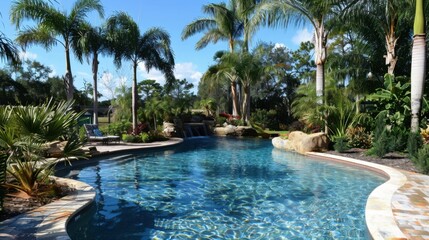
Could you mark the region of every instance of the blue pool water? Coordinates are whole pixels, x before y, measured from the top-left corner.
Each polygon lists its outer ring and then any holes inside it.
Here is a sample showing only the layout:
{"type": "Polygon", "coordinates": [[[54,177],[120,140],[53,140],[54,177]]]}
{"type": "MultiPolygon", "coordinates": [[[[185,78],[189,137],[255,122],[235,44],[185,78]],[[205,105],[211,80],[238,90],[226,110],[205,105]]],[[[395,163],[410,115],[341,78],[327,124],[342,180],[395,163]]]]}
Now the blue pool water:
{"type": "Polygon", "coordinates": [[[96,202],[68,223],[68,232],[72,239],[368,239],[364,216],[364,211],[367,198],[371,191],[386,180],[373,173],[344,165],[313,159],[274,149],[270,141],[256,139],[242,140],[223,138],[203,138],[192,140],[188,140],[183,144],[167,150],[148,151],[123,158],[107,159],[82,167],[78,167],[59,174],[74,178],[92,185],[97,191],[96,202]]]}

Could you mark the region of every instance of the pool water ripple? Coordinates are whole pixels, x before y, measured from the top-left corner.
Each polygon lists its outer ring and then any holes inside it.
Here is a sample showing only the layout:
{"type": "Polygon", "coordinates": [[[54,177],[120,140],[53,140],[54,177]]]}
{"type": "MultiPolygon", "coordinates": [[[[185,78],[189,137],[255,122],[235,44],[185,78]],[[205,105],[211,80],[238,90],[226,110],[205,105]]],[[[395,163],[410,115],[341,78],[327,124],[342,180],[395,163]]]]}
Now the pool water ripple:
{"type": "Polygon", "coordinates": [[[269,141],[255,139],[245,140],[208,138],[187,141],[182,145],[166,151],[153,151],[130,157],[120,161],[103,160],[94,165],[81,168],[75,178],[93,186],[97,192],[96,203],[69,223],[68,232],[73,239],[265,239],[368,239],[364,216],[366,200],[371,191],[386,180],[373,173],[348,166],[311,159],[303,156],[274,149],[269,141]]]}

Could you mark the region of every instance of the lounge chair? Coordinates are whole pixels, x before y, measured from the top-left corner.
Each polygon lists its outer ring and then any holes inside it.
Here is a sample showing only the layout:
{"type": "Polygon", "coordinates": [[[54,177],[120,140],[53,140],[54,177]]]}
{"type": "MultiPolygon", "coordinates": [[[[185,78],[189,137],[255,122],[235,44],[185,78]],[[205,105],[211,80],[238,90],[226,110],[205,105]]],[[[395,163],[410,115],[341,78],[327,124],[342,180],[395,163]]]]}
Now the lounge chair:
{"type": "Polygon", "coordinates": [[[89,142],[103,142],[101,143],[107,144],[110,142],[118,142],[120,141],[120,137],[119,136],[109,135],[106,136],[99,130],[97,125],[95,124],[84,124],[84,125],[86,132],[87,137],[89,142]]]}

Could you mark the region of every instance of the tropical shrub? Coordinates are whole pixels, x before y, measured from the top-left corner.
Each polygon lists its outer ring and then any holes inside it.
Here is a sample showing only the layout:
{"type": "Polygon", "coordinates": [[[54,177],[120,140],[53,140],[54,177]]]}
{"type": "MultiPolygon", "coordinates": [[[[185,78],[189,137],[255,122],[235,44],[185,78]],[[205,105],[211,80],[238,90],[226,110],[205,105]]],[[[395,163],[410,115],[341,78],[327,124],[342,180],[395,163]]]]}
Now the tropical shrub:
{"type": "Polygon", "coordinates": [[[81,151],[82,142],[80,141],[76,127],[78,120],[82,113],[77,113],[72,110],[72,106],[73,102],[60,102],[55,104],[51,101],[40,106],[32,106],[0,107],[0,152],[7,154],[7,172],[14,180],[5,184],[6,186],[25,193],[30,196],[38,196],[42,194],[39,190],[39,186],[45,182],[55,164],[60,161],[75,158],[84,157],[83,151],[81,151]]]}
{"type": "Polygon", "coordinates": [[[6,194],[5,188],[2,186],[5,184],[6,180],[7,159],[7,154],[4,152],[0,152],[0,212],[4,211],[3,210],[3,206],[4,198],[6,194]]]}
{"type": "Polygon", "coordinates": [[[214,120],[216,121],[216,125],[217,125],[224,126],[222,125],[226,122],[226,118],[221,116],[219,116],[214,120]]]}
{"type": "Polygon", "coordinates": [[[426,129],[420,129],[420,134],[422,138],[424,144],[429,144],[429,124],[426,129]]]}
{"type": "Polygon", "coordinates": [[[419,149],[416,156],[412,158],[413,161],[417,168],[425,174],[429,174],[429,145],[427,144],[426,144],[420,149],[419,149]]]}
{"type": "Polygon", "coordinates": [[[419,133],[415,132],[410,132],[409,135],[407,143],[407,148],[409,157],[412,158],[417,156],[418,150],[422,147],[423,143],[423,141],[422,137],[419,133]]]}
{"type": "Polygon", "coordinates": [[[101,131],[110,135],[113,135],[120,136],[124,133],[128,133],[131,132],[132,128],[132,123],[127,121],[119,121],[110,124],[106,126],[100,127],[100,129],[101,131]]]}
{"type": "Polygon", "coordinates": [[[122,140],[123,142],[132,143],[141,143],[142,141],[141,137],[139,136],[141,135],[126,134],[122,134],[122,140]]]}
{"type": "Polygon", "coordinates": [[[276,131],[279,127],[279,124],[276,118],[277,114],[276,110],[271,109],[271,110],[260,109],[256,109],[252,114],[250,119],[252,123],[256,123],[264,129],[268,128],[271,129],[276,129],[276,131]]]}
{"type": "Polygon", "coordinates": [[[385,125],[389,125],[392,128],[401,127],[410,125],[410,90],[411,92],[409,79],[401,77],[396,77],[391,74],[386,74],[384,77],[384,88],[379,88],[375,93],[368,96],[368,100],[372,102],[374,110],[373,112],[378,115],[381,111],[386,112],[385,119],[385,125]]]}
{"type": "Polygon", "coordinates": [[[350,149],[349,144],[348,146],[348,141],[347,136],[338,136],[334,138],[334,150],[341,153],[341,152],[345,152],[346,150],[350,149]]]}
{"type": "Polygon", "coordinates": [[[373,135],[373,145],[371,149],[369,149],[367,153],[370,155],[375,155],[379,157],[382,157],[393,149],[391,140],[393,139],[390,136],[390,131],[387,129],[385,124],[386,112],[381,112],[376,118],[375,129],[373,135]]]}
{"type": "Polygon", "coordinates": [[[151,136],[147,133],[145,132],[140,134],[141,138],[141,139],[143,143],[147,143],[152,142],[151,136]]]}
{"type": "Polygon", "coordinates": [[[163,132],[158,130],[156,131],[149,131],[148,133],[150,137],[150,140],[153,141],[164,141],[169,139],[165,137],[162,133],[163,132]]]}
{"type": "Polygon", "coordinates": [[[81,142],[87,142],[87,137],[86,130],[84,126],[81,126],[79,129],[79,138],[81,142]]]}
{"type": "Polygon", "coordinates": [[[371,147],[372,142],[371,138],[371,134],[367,132],[365,128],[361,126],[358,126],[354,127],[349,127],[346,132],[346,135],[348,139],[348,145],[353,148],[360,148],[367,149],[371,147]]]}

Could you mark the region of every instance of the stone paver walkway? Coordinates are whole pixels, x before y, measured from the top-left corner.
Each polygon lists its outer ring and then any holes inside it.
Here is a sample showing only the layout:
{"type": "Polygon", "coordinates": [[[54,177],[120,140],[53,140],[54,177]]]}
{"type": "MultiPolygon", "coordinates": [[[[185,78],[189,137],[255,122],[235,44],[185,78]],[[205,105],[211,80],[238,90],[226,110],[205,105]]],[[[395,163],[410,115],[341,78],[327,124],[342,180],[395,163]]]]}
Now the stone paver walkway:
{"type": "Polygon", "coordinates": [[[423,239],[429,239],[429,176],[410,172],[402,171],[403,174],[407,177],[408,181],[397,191],[395,193],[392,199],[392,210],[396,221],[399,227],[408,239],[418,240],[423,239]]]}

